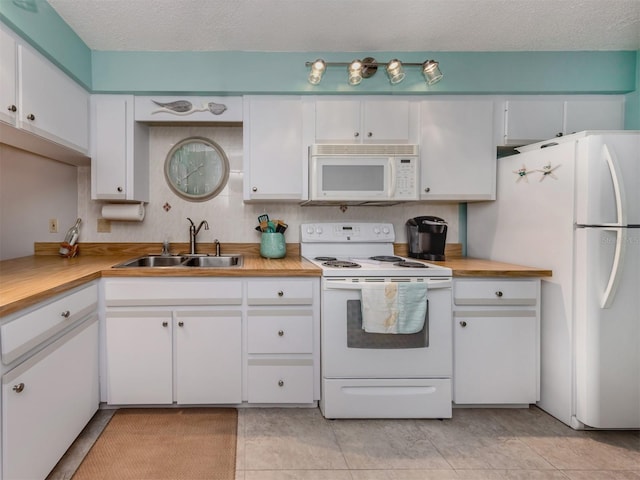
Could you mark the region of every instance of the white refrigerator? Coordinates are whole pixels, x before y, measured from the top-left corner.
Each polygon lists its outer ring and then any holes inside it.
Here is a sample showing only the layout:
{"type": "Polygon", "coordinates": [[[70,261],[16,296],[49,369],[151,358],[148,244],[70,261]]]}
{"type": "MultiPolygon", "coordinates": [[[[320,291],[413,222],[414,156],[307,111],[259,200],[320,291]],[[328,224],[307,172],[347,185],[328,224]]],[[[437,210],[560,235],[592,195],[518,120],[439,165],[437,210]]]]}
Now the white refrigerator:
{"type": "Polygon", "coordinates": [[[586,131],[520,148],[522,153],[498,159],[497,201],[468,205],[468,255],[552,270],[553,276],[543,279],[541,298],[541,395],[539,407],[575,429],[640,429],[640,131],[590,132],[586,131]]]}

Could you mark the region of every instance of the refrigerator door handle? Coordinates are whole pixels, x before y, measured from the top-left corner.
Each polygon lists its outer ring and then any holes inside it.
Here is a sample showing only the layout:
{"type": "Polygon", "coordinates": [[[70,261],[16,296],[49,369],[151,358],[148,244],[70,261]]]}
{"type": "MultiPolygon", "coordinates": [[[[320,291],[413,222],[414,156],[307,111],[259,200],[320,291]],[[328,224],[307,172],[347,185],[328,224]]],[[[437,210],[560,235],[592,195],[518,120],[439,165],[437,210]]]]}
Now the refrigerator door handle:
{"type": "Polygon", "coordinates": [[[605,228],[603,229],[616,232],[616,244],[613,262],[608,282],[602,297],[600,305],[603,309],[609,308],[614,300],[617,288],[621,277],[627,241],[627,228],[605,228]]]}
{"type": "Polygon", "coordinates": [[[626,205],[626,194],[620,168],[615,154],[610,151],[605,143],[603,146],[603,155],[606,162],[613,182],[614,194],[616,207],[617,223],[618,226],[624,226],[627,224],[626,205]]]}

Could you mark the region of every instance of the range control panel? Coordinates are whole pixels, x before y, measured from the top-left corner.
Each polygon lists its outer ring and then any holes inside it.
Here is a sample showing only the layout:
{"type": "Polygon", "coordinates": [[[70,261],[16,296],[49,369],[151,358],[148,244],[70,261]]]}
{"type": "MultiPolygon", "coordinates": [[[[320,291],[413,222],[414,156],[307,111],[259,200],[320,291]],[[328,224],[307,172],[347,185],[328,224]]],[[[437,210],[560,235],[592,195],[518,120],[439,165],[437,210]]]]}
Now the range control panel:
{"type": "Polygon", "coordinates": [[[356,222],[354,223],[309,223],[301,225],[301,242],[306,243],[329,243],[350,242],[363,243],[392,242],[396,239],[393,224],[389,223],[366,223],[356,222]]]}

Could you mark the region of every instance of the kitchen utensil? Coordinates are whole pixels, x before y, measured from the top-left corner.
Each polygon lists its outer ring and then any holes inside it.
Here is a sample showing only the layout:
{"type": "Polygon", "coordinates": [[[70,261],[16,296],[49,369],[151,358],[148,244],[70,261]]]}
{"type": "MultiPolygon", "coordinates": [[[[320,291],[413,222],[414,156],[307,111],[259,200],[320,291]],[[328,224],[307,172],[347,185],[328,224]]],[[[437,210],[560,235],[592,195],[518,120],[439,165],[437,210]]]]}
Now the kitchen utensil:
{"type": "Polygon", "coordinates": [[[275,231],[278,233],[284,233],[286,230],[288,226],[288,225],[281,221],[279,219],[275,231]]]}
{"type": "Polygon", "coordinates": [[[269,217],[268,214],[263,214],[258,217],[258,220],[261,224],[264,221],[269,221],[269,217]]]}

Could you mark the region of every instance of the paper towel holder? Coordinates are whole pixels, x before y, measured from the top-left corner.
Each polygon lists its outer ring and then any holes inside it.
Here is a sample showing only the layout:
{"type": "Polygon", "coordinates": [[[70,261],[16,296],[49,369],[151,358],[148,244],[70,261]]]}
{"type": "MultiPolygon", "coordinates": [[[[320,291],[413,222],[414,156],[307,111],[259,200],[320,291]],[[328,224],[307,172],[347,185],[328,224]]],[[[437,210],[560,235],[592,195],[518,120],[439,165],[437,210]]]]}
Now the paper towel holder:
{"type": "Polygon", "coordinates": [[[140,222],[144,220],[145,214],[145,209],[144,202],[138,203],[110,203],[102,205],[101,214],[103,219],[113,221],[136,221],[140,222]]]}

